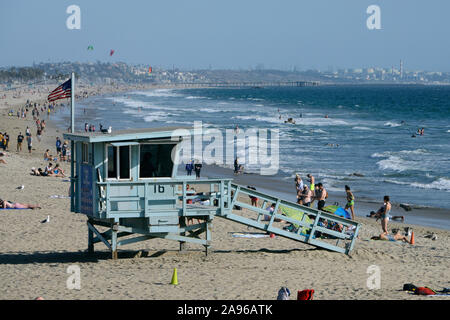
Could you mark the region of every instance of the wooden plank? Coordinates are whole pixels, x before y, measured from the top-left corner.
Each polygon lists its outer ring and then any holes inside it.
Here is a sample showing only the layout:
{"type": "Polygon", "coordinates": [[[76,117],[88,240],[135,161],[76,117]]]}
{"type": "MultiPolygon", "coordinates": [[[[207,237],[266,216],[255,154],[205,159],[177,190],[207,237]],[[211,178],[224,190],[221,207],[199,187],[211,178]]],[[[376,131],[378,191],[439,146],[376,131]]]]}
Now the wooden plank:
{"type": "Polygon", "coordinates": [[[88,222],[87,223],[88,227],[97,237],[99,239],[110,249],[112,249],[112,248],[109,242],[104,239],[100,233],[93,225],[88,222]]]}
{"type": "Polygon", "coordinates": [[[151,239],[156,238],[156,237],[149,235],[142,235],[144,236],[140,236],[128,239],[120,240],[122,241],[117,242],[117,246],[121,246],[123,245],[130,244],[147,240],[151,239]]]}

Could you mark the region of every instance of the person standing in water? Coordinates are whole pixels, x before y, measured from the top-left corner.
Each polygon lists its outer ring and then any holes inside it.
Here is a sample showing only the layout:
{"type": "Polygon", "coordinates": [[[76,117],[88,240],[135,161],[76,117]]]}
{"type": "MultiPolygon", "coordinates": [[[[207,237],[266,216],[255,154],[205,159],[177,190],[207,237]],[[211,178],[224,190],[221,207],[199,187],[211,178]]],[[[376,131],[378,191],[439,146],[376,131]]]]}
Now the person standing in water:
{"type": "Polygon", "coordinates": [[[347,203],[345,207],[345,210],[350,209],[351,211],[352,220],[355,220],[354,209],[354,204],[355,198],[348,185],[345,185],[345,189],[346,193],[347,203]]]}

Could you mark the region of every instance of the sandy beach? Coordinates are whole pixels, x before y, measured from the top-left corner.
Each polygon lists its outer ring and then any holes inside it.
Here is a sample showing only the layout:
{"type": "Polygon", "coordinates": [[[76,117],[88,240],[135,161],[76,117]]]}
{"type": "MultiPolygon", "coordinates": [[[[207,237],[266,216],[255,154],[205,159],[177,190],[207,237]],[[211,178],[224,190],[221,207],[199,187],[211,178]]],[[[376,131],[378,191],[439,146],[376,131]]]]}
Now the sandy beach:
{"type": "MultiPolygon", "coordinates": [[[[36,127],[30,115],[26,120],[7,116],[9,108],[16,110],[28,99],[41,104],[49,92],[42,89],[25,89],[19,92],[8,91],[6,99],[0,99],[0,132],[7,132],[10,137],[10,146],[5,159],[7,164],[0,164],[0,198],[23,203],[39,204],[43,209],[29,210],[0,210],[0,299],[34,299],[39,296],[49,299],[237,299],[276,299],[280,286],[286,286],[293,292],[305,289],[315,289],[314,299],[350,300],[355,299],[394,299],[398,300],[417,299],[450,299],[450,296],[418,296],[402,291],[403,284],[410,283],[439,290],[450,285],[450,250],[449,245],[450,231],[407,223],[389,223],[389,229],[396,227],[413,227],[416,244],[369,240],[373,236],[381,234],[380,222],[360,216],[355,219],[362,225],[359,238],[350,256],[322,250],[284,238],[235,238],[230,235],[234,232],[258,232],[244,226],[216,217],[213,224],[213,253],[206,257],[202,246],[187,244],[188,252],[178,252],[178,242],[151,240],[123,247],[119,252],[119,260],[113,261],[103,244],[96,244],[96,254],[87,255],[87,235],[86,216],[70,212],[68,195],[69,183],[67,178],[30,176],[30,168],[44,168],[46,163],[43,159],[44,150],[49,149],[54,155],[56,136],[62,137],[63,132],[52,123],[52,115],[43,117],[48,123],[41,142],[34,140],[32,154],[28,153],[25,145],[22,152],[16,154],[16,142],[19,131],[24,134],[28,125],[34,136],[36,127]],[[67,267],[78,265],[81,273],[81,290],[67,289],[67,267]],[[381,289],[367,288],[368,266],[377,265],[381,272],[381,289]],[[179,286],[169,285],[175,267],[178,271],[179,286]],[[438,236],[435,241],[424,236],[433,231],[438,236]],[[50,223],[40,223],[49,216],[50,223]],[[135,256],[141,250],[140,258],[135,256]],[[24,189],[16,189],[23,184],[24,189]]],[[[258,185],[253,175],[237,176],[238,183],[245,185],[258,185]]],[[[90,95],[112,93],[112,87],[87,89],[90,95]]],[[[231,174],[221,170],[205,168],[204,175],[231,174]]],[[[66,173],[70,175],[70,163],[59,163],[66,173]]],[[[427,209],[414,210],[413,214],[426,214],[427,209]]],[[[119,92],[138,88],[113,88],[119,92]]],[[[401,209],[396,208],[396,213],[408,215],[401,209]]],[[[430,209],[431,214],[440,215],[438,210],[430,209]]],[[[328,202],[343,199],[337,196],[328,202]]]]}

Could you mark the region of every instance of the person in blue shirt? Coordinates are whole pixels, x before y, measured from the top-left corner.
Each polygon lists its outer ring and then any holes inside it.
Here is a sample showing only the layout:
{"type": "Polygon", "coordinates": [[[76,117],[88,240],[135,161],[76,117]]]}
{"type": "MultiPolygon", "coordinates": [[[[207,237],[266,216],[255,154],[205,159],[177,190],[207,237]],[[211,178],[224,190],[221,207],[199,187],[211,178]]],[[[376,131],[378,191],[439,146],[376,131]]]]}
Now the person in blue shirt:
{"type": "Polygon", "coordinates": [[[192,162],[192,161],[188,163],[187,163],[185,168],[187,172],[188,177],[189,176],[192,175],[192,172],[194,168],[192,162]]]}
{"type": "Polygon", "coordinates": [[[61,141],[58,136],[56,139],[56,145],[57,155],[59,156],[61,152],[62,148],[61,147],[61,141]]]}

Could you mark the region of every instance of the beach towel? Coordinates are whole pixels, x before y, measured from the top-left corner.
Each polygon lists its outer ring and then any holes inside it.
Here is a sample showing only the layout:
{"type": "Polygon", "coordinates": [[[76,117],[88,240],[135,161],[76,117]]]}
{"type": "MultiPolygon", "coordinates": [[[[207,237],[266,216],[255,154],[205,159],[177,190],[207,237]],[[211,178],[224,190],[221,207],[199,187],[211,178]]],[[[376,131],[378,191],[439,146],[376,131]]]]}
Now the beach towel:
{"type": "MultiPolygon", "coordinates": [[[[305,222],[306,223],[311,225],[313,224],[313,220],[308,217],[305,213],[299,210],[294,209],[280,205],[279,207],[282,213],[283,214],[288,217],[296,220],[305,222]]],[[[306,227],[302,227],[301,229],[301,233],[304,234],[308,234],[310,230],[310,228],[306,227]]],[[[296,228],[300,227],[297,223],[292,225],[296,228]]]]}
{"type": "Polygon", "coordinates": [[[336,215],[339,216],[343,217],[347,219],[351,219],[351,217],[350,213],[343,208],[335,205],[331,205],[324,207],[322,210],[336,215]]]}
{"type": "Polygon", "coordinates": [[[50,198],[54,198],[65,199],[70,198],[70,196],[58,195],[52,195],[48,197],[50,198]]]}
{"type": "Polygon", "coordinates": [[[313,300],[314,289],[308,289],[304,290],[300,290],[298,291],[297,300],[313,300]]]}
{"type": "Polygon", "coordinates": [[[232,233],[233,238],[234,237],[243,238],[259,238],[270,237],[270,235],[266,233],[232,233]]]}
{"type": "Polygon", "coordinates": [[[414,294],[419,295],[435,295],[436,293],[435,291],[427,287],[418,287],[414,290],[414,294]]]}

